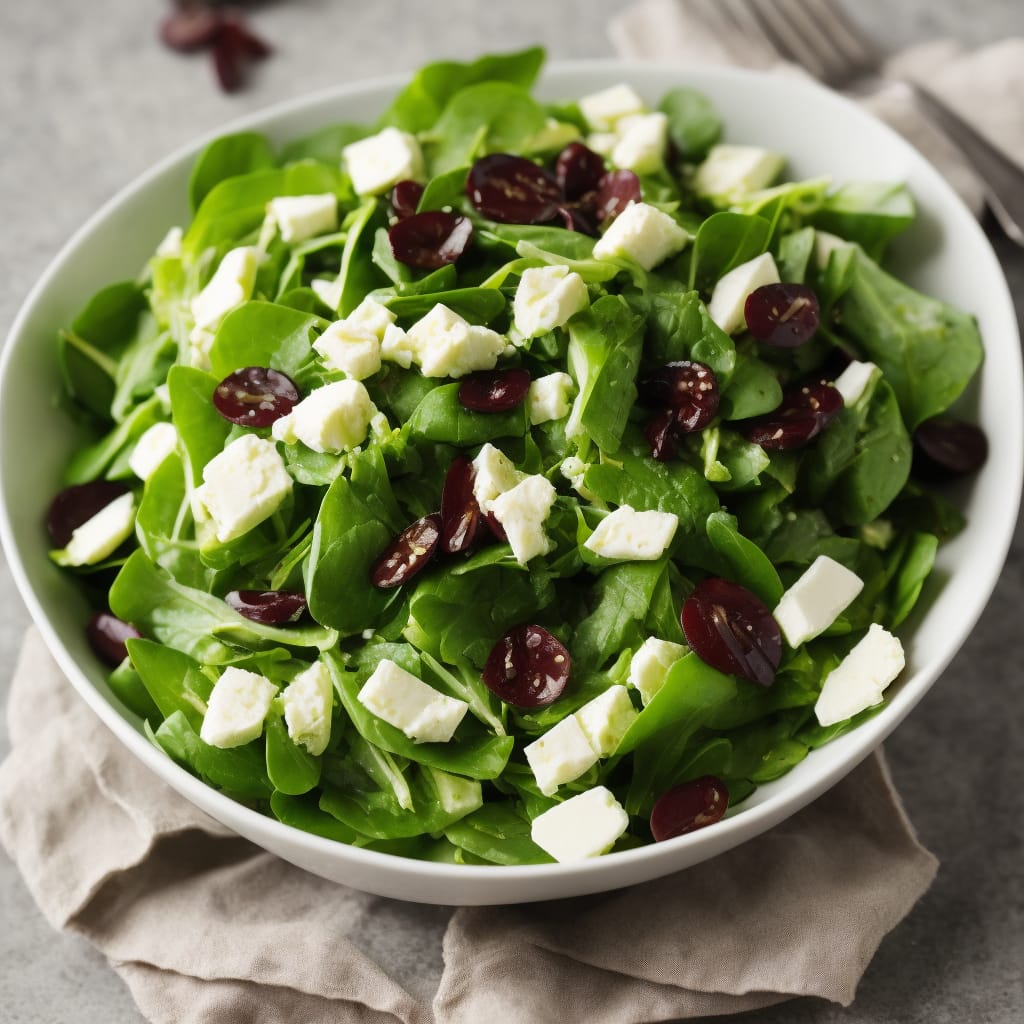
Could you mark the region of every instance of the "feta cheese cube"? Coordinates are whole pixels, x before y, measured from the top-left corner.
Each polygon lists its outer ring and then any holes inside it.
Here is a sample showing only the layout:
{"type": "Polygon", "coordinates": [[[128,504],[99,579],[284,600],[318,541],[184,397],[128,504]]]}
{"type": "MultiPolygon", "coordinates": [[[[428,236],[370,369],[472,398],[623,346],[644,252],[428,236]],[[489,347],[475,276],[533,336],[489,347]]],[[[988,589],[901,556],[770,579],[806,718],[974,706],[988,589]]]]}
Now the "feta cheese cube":
{"type": "Polygon", "coordinates": [[[606,787],[598,786],[571,798],[546,811],[532,821],[531,837],[535,843],[560,863],[576,862],[595,857],[607,852],[628,828],[629,820],[625,810],[606,787]]]}
{"type": "Polygon", "coordinates": [[[492,369],[505,350],[506,342],[503,337],[488,328],[472,325],[445,305],[438,304],[408,330],[408,338],[423,375],[427,377],[460,377],[476,370],[492,369]]]}
{"type": "Polygon", "coordinates": [[[792,586],[783,595],[773,614],[790,647],[795,648],[826,630],[863,589],[863,582],[856,574],[828,556],[820,555],[792,586]]]}
{"type": "Polygon", "coordinates": [[[360,195],[379,195],[400,181],[406,179],[422,181],[424,177],[424,164],[419,144],[413,135],[393,127],[387,127],[377,134],[346,146],[341,152],[356,193],[360,195]]]}
{"type": "Polygon", "coordinates": [[[210,280],[191,303],[191,311],[197,328],[212,331],[217,327],[227,314],[242,305],[251,298],[259,265],[263,258],[262,252],[254,247],[238,247],[226,253],[210,280]]]}
{"type": "Polygon", "coordinates": [[[780,282],[777,266],[771,253],[766,252],[736,267],[724,275],[715,285],[707,308],[712,320],[727,334],[733,334],[746,328],[745,305],[747,297],[759,287],[780,282]]]}
{"type": "Polygon", "coordinates": [[[200,731],[200,739],[208,745],[224,749],[240,746],[253,741],[261,735],[264,722],[278,689],[270,680],[259,674],[231,666],[226,669],[213,687],[200,731]]]}
{"type": "Polygon", "coordinates": [[[251,433],[237,438],[203,468],[204,483],[195,490],[194,497],[213,521],[218,542],[227,543],[238,538],[272,515],[291,492],[292,481],[274,443],[251,433]]]}
{"type": "MultiPolygon", "coordinates": [[[[596,495],[584,484],[585,475],[590,464],[585,462],[576,456],[570,456],[561,462],[560,472],[563,477],[578,494],[586,500],[595,503],[600,502],[596,495]]],[[[601,503],[599,507],[605,507],[601,503]]]]}
{"type": "Polygon", "coordinates": [[[833,384],[842,396],[845,407],[850,407],[856,404],[864,393],[875,375],[881,373],[877,365],[870,361],[864,362],[853,360],[839,375],[833,384]]]}
{"type": "Polygon", "coordinates": [[[134,498],[130,492],[116,498],[75,529],[66,547],[54,558],[62,565],[71,566],[92,565],[101,562],[115,551],[133,533],[135,520],[134,498]]]}
{"type": "Polygon", "coordinates": [[[647,108],[643,100],[629,84],[621,83],[581,98],[578,102],[580,109],[590,128],[597,132],[611,131],[621,118],[631,115],[645,113],[647,108]]]}
{"type": "Polygon", "coordinates": [[[160,422],[154,424],[141,435],[129,458],[129,466],[133,473],[145,482],[164,460],[168,456],[176,450],[178,437],[176,429],[171,423],[160,422]]]}
{"type": "Polygon", "coordinates": [[[338,225],[337,197],[331,193],[324,194],[274,197],[267,205],[267,211],[278,227],[282,241],[289,244],[300,242],[335,231],[338,225]]]}
{"type": "Polygon", "coordinates": [[[383,659],[360,690],[358,699],[370,712],[398,729],[415,742],[449,742],[468,709],[466,702],[442,694],[389,659],[383,659]]]}
{"type": "Polygon", "coordinates": [[[815,706],[815,713],[820,725],[827,726],[843,721],[882,701],[884,689],[901,673],[906,662],[900,640],[876,623],[871,625],[866,635],[826,678],[815,706]]]}
{"type": "Polygon", "coordinates": [[[660,690],[671,667],[689,651],[686,646],[649,636],[633,655],[630,664],[627,682],[639,691],[643,704],[647,705],[660,690]]]}
{"type": "Polygon", "coordinates": [[[396,319],[395,314],[383,304],[370,296],[366,296],[352,312],[345,318],[348,323],[373,333],[379,340],[383,338],[388,327],[394,324],[396,319]]]}
{"type": "Polygon", "coordinates": [[[649,204],[632,202],[620,213],[594,247],[593,254],[596,259],[610,260],[629,258],[646,270],[650,270],[671,256],[681,251],[689,241],[690,235],[669,215],[649,204]]]}
{"type": "Polygon", "coordinates": [[[571,272],[563,264],[525,269],[518,285],[513,304],[515,329],[527,340],[539,336],[564,325],[573,315],[589,305],[589,294],[585,283],[578,273],[571,272]]]}
{"type": "Polygon", "coordinates": [[[438,803],[448,815],[463,817],[478,809],[483,804],[482,787],[479,781],[468,779],[428,766],[423,766],[424,774],[432,783],[436,792],[438,803]]]}
{"type": "Polygon", "coordinates": [[[333,685],[329,670],[321,661],[317,661],[294,678],[282,693],[285,720],[289,736],[298,745],[303,746],[311,755],[318,756],[324,752],[330,740],[333,702],[333,685]]]}
{"type": "Polygon", "coordinates": [[[381,359],[395,363],[407,370],[412,364],[416,353],[415,348],[406,331],[394,324],[393,324],[386,327],[380,347],[381,359]]]}
{"type": "Polygon", "coordinates": [[[598,755],[575,715],[570,715],[554,726],[536,740],[524,748],[524,752],[542,794],[552,796],[562,784],[573,781],[598,762],[598,755]]]}
{"type": "Polygon", "coordinates": [[[528,410],[531,424],[536,425],[563,418],[568,415],[570,407],[570,395],[574,388],[574,384],[570,375],[564,372],[555,372],[531,381],[527,398],[528,410]]]}
{"type": "Polygon", "coordinates": [[[630,506],[623,505],[604,518],[584,544],[587,549],[604,558],[628,560],[655,560],[661,556],[671,543],[678,525],[678,518],[675,514],[656,511],[637,511],[630,506]]]}
{"type": "Polygon", "coordinates": [[[615,684],[580,708],[574,715],[584,734],[599,757],[604,758],[611,756],[638,714],[631,701],[626,686],[615,684]]]}
{"type": "Polygon", "coordinates": [[[852,248],[854,244],[838,236],[821,230],[815,230],[815,245],[814,252],[816,266],[822,271],[826,269],[832,252],[852,248]]]}
{"type": "Polygon", "coordinates": [[[341,301],[342,283],[340,277],[334,280],[315,278],[310,283],[311,288],[323,304],[332,311],[337,311],[341,301]]]}
{"type": "Polygon", "coordinates": [[[272,436],[290,445],[300,441],[309,448],[320,453],[338,453],[355,448],[366,439],[371,420],[377,412],[364,385],[355,380],[344,380],[327,384],[315,389],[289,412],[272,424],[272,436]]]}
{"type": "Polygon", "coordinates": [[[183,229],[179,226],[173,226],[168,231],[157,247],[156,252],[156,256],[164,258],[180,258],[182,254],[183,229]]]}
{"type": "Polygon", "coordinates": [[[313,348],[322,358],[326,368],[343,372],[352,380],[364,380],[381,369],[381,344],[374,332],[353,323],[348,318],[331,323],[313,344],[313,348]]]}
{"type": "Polygon", "coordinates": [[[619,140],[619,135],[615,132],[609,131],[607,132],[595,132],[590,134],[586,139],[586,143],[589,148],[603,157],[609,158],[619,140]]]}
{"type": "Polygon", "coordinates": [[[772,184],[781,172],[786,159],[781,155],[758,147],[720,144],[712,147],[705,159],[698,167],[695,174],[694,183],[698,195],[727,204],[737,202],[749,194],[772,184]]]}
{"type": "Polygon", "coordinates": [[[663,113],[658,112],[628,118],[628,124],[620,124],[621,134],[610,155],[612,163],[620,168],[631,170],[640,175],[656,173],[663,165],[668,135],[668,117],[663,113]]]}
{"type": "Polygon", "coordinates": [[[474,474],[473,491],[478,504],[483,512],[491,511],[493,501],[502,494],[512,489],[525,477],[501,451],[488,442],[484,444],[473,461],[474,474]]]}
{"type": "Polygon", "coordinates": [[[497,496],[490,504],[490,510],[501,524],[505,531],[514,556],[519,563],[524,565],[532,558],[546,553],[552,548],[543,528],[543,523],[547,519],[556,497],[555,488],[542,474],[527,476],[513,487],[497,496]]]}

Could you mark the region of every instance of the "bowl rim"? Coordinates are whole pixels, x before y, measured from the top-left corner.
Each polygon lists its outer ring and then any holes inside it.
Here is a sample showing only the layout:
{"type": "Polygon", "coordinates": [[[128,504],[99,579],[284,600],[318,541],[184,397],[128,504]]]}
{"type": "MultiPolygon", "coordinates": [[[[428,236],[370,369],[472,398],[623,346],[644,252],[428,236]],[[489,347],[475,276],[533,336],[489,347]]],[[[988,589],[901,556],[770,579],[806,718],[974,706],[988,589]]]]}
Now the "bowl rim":
{"type": "MultiPolygon", "coordinates": [[[[206,784],[157,749],[118,708],[103,695],[81,669],[51,623],[17,548],[4,481],[0,474],[0,535],[17,588],[48,648],[83,699],[126,747],[163,781],[200,808],[207,809],[232,829],[236,821],[322,856],[388,872],[413,874],[424,880],[490,879],[497,883],[587,877],[586,891],[602,891],[598,880],[631,865],[647,863],[646,879],[663,875],[703,859],[672,865],[686,849],[711,842],[722,852],[756,836],[801,810],[848,774],[883,741],[918,702],[957,653],[992,595],[1000,570],[973,592],[973,600],[962,609],[964,626],[941,658],[916,671],[883,711],[845,735],[848,748],[841,762],[718,823],[716,828],[579,862],[529,865],[461,865],[424,861],[348,845],[295,828],[242,805],[206,784]]],[[[16,343],[32,313],[75,252],[112,211],[197,154],[211,141],[225,134],[268,127],[270,123],[323,104],[396,92],[410,80],[408,73],[384,75],[325,88],[248,112],[178,147],[108,198],[64,243],[22,301],[0,354],[0,402],[7,389],[16,343]]],[[[659,75],[700,86],[700,81],[732,81],[753,86],[778,75],[749,69],[608,58],[553,61],[546,65],[538,83],[593,74],[624,79],[659,75]]],[[[799,86],[841,107],[854,124],[885,134],[930,178],[944,205],[954,208],[967,229],[988,252],[1000,275],[991,285],[1000,303],[1008,307],[1014,327],[1017,323],[1011,296],[1002,268],[983,230],[947,181],[910,142],[852,101],[808,79],[799,86]]],[[[1014,408],[1011,477],[1003,482],[1008,499],[998,533],[988,535],[1001,568],[1012,540],[1024,473],[1023,405],[1014,408]]],[[[1020,379],[1019,337],[1015,338],[1016,365],[1012,368],[1020,379]]],[[[604,889],[630,883],[612,882],[604,889]]]]}

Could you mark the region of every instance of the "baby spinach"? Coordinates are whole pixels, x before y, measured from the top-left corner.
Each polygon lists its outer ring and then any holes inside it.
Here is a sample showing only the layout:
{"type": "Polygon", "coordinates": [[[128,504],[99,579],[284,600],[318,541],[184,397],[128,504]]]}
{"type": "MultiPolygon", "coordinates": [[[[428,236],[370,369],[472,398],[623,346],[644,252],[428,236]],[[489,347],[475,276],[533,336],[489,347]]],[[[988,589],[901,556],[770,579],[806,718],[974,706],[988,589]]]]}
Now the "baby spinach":
{"type": "Polygon", "coordinates": [[[721,136],[723,128],[721,118],[712,103],[698,90],[686,87],[677,87],[664,95],[658,105],[658,109],[667,115],[669,136],[684,160],[693,163],[700,162],[721,136]]]}
{"type": "Polygon", "coordinates": [[[204,198],[217,184],[226,179],[273,167],[275,162],[269,142],[264,135],[253,132],[243,132],[222,136],[210,143],[193,166],[189,182],[189,198],[193,215],[198,210],[204,198]]]}

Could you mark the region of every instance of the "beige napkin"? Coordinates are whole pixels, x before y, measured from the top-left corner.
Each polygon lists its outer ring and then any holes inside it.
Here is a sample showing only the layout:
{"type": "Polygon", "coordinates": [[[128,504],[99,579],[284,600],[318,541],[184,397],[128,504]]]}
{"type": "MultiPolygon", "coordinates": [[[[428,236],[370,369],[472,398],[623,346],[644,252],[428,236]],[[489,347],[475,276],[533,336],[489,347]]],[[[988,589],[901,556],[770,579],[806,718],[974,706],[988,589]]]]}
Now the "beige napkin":
{"type": "Polygon", "coordinates": [[[88,938],[124,978],[144,1016],[158,1024],[202,1024],[243,1021],[255,1024],[480,1024],[483,1020],[509,1024],[626,1024],[741,1012],[802,994],[848,1004],[879,942],[909,911],[934,878],[938,862],[918,843],[895,794],[882,756],[874,756],[808,809],[763,836],[707,863],[667,878],[610,894],[520,907],[447,910],[376,898],[314,877],[226,832],[162,783],[125,750],[73,691],[33,630],[27,635],[12,682],[8,714],[13,751],[0,768],[0,837],[48,921],[88,938]]]}
{"type": "MultiPolygon", "coordinates": [[[[1024,38],[1010,38],[973,51],[949,39],[914,46],[891,57],[884,66],[884,75],[923,83],[1024,168],[1024,38]]],[[[613,20],[608,33],[621,56],[676,61],[682,64],[735,64],[762,69],[776,67],[789,73],[804,73],[790,65],[782,65],[767,47],[737,36],[722,39],[697,17],[686,0],[643,0],[613,20]]],[[[954,144],[922,114],[910,91],[895,80],[856,96],[870,110],[905,136],[937,167],[977,215],[984,209],[984,191],[980,181],[954,144]]]]}

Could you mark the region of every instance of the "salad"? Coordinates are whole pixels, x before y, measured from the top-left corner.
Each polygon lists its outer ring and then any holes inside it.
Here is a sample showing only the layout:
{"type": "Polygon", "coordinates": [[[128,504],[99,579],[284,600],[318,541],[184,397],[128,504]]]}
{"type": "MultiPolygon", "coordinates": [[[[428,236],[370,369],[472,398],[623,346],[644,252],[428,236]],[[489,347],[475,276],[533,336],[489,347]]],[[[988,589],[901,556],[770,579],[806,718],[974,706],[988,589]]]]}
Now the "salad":
{"type": "Polygon", "coordinates": [[[730,141],[712,104],[692,88],[676,88],[652,105],[625,83],[554,105],[531,96],[544,53],[535,49],[422,68],[376,123],[332,125],[278,149],[254,132],[221,137],[200,154],[190,178],[191,224],[170,230],[138,279],[104,287],[58,337],[65,405],[84,433],[46,517],[55,561],[77,575],[96,612],[85,627],[119,700],[143,719],[152,744],[213,787],[287,824],[337,841],[404,856],[475,865],[575,861],[712,826],[751,793],[880,708],[905,659],[896,631],[916,603],[940,542],[962,527],[961,515],[932,485],[984,462],[985,436],[947,412],[979,368],[983,351],[974,318],[903,284],[883,268],[889,242],[915,219],[913,200],[901,183],[788,180],[785,155],[730,141]]]}

